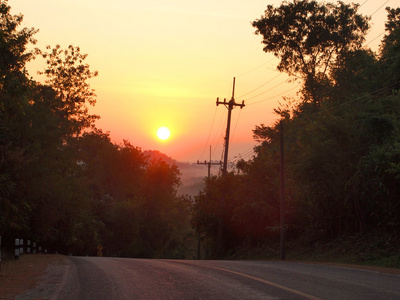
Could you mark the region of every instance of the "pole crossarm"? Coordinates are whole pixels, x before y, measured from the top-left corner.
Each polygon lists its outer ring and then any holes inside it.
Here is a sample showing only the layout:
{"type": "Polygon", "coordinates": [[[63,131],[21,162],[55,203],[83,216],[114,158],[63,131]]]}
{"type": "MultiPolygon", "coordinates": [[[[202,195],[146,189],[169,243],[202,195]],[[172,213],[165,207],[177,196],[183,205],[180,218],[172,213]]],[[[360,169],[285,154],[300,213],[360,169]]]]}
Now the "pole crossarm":
{"type": "Polygon", "coordinates": [[[208,161],[210,162],[205,161],[203,162],[197,161],[197,164],[206,165],[210,165],[208,166],[213,165],[221,165],[222,163],[221,161],[217,162],[208,161]]]}
{"type": "Polygon", "coordinates": [[[222,164],[221,160],[220,162],[211,162],[213,161],[206,162],[208,161],[201,162],[197,161],[197,164],[202,165],[207,165],[208,169],[208,179],[210,178],[211,174],[211,166],[214,165],[220,165],[222,164]]]}
{"type": "Polygon", "coordinates": [[[237,106],[238,106],[242,109],[244,107],[245,107],[244,101],[243,99],[242,103],[236,103],[234,99],[231,100],[227,102],[225,97],[224,100],[225,101],[219,101],[219,98],[217,98],[216,105],[223,104],[228,109],[232,109],[237,106]]]}

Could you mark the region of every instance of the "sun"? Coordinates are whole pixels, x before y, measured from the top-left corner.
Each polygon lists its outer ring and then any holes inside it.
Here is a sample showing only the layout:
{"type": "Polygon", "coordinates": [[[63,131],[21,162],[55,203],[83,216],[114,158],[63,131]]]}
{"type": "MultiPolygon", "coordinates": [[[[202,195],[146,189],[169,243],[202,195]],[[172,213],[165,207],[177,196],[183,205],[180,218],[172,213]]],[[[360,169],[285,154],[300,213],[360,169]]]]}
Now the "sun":
{"type": "Polygon", "coordinates": [[[157,135],[159,139],[164,140],[168,139],[170,135],[170,130],[166,127],[160,127],[157,131],[157,135]]]}

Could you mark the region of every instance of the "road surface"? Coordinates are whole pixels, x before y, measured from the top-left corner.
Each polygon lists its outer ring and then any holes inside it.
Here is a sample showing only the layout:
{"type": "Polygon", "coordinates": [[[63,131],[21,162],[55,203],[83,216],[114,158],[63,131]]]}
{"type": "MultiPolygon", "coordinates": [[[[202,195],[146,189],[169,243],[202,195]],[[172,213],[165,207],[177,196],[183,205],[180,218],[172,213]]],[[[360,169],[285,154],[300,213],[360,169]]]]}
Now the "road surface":
{"type": "Polygon", "coordinates": [[[347,299],[400,299],[400,275],[387,274],[371,271],[356,269],[321,265],[286,262],[232,261],[157,260],[91,257],[69,257],[67,266],[62,280],[52,298],[61,300],[70,299],[205,299],[347,299]]]}

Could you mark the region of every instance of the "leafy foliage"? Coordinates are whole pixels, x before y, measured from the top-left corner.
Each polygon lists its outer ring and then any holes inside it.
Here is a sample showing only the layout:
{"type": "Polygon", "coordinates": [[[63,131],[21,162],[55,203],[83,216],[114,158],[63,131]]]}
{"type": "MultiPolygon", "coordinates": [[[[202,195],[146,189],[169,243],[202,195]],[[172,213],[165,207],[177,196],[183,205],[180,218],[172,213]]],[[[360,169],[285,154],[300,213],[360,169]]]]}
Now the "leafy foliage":
{"type": "Polygon", "coordinates": [[[264,51],[273,53],[281,59],[277,69],[304,79],[302,94],[297,102],[290,101],[274,110],[281,119],[270,126],[257,125],[253,131],[254,139],[259,142],[252,160],[237,162],[237,173],[230,173],[228,178],[214,178],[207,182],[206,188],[195,200],[193,219],[193,226],[203,237],[204,242],[214,256],[224,257],[236,249],[269,245],[279,240],[279,206],[280,148],[279,123],[283,120],[284,128],[286,216],[288,237],[309,244],[360,235],[368,236],[375,235],[389,242],[385,247],[391,251],[398,248],[400,232],[400,174],[400,124],[399,119],[400,111],[399,42],[400,10],[387,8],[388,14],[387,30],[378,54],[360,46],[367,28],[368,18],[357,15],[357,5],[335,4],[293,0],[276,8],[269,6],[262,18],[253,22],[258,34],[263,35],[264,51]],[[219,222],[223,223],[224,237],[221,241],[217,235],[219,222]],[[223,252],[216,252],[218,242],[223,243],[223,252]],[[221,206],[220,200],[230,199],[221,206]]]}
{"type": "MultiPolygon", "coordinates": [[[[42,53],[42,56],[47,59],[47,64],[48,68],[43,72],[38,73],[47,75],[46,83],[51,86],[56,93],[56,97],[60,100],[61,104],[58,108],[60,115],[65,117],[69,122],[68,126],[72,133],[80,133],[82,129],[92,126],[94,121],[100,117],[93,115],[89,115],[86,104],[94,105],[96,102],[94,92],[86,81],[97,76],[98,72],[91,72],[88,65],[83,62],[87,58],[87,54],[80,54],[80,47],[73,47],[71,44],[66,50],[62,50],[60,46],[58,45],[48,53],[42,53]]],[[[47,49],[51,49],[48,45],[47,49]]]]}
{"type": "Polygon", "coordinates": [[[11,16],[7,1],[0,1],[0,152],[0,233],[6,245],[12,246],[12,239],[19,237],[36,241],[54,252],[95,255],[98,246],[102,245],[106,255],[149,257],[169,257],[182,258],[188,255],[187,249],[192,245],[186,241],[192,234],[189,225],[189,198],[177,196],[176,191],[179,184],[179,171],[173,163],[152,159],[126,141],[121,146],[111,142],[109,135],[94,127],[94,123],[98,116],[89,114],[88,106],[96,103],[95,93],[87,82],[98,75],[84,62],[88,55],[80,53],[80,48],[71,46],[64,50],[58,44],[54,49],[47,48],[47,52],[37,50],[26,52],[29,43],[35,44],[33,36],[38,31],[31,29],[17,30],[22,21],[22,15],[11,16]],[[24,65],[37,55],[42,55],[47,61],[47,67],[42,73],[47,79],[44,85],[29,79],[24,65]]]}
{"type": "Polygon", "coordinates": [[[364,35],[368,28],[368,18],[357,14],[358,4],[346,4],[340,1],[336,5],[331,3],[322,4],[313,0],[295,0],[291,2],[284,2],[278,7],[268,6],[263,17],[253,22],[253,26],[257,28],[256,33],[263,36],[264,52],[271,52],[280,59],[277,69],[286,72],[290,75],[298,76],[304,80],[303,96],[306,101],[310,101],[317,107],[323,99],[323,95],[320,90],[320,86],[326,85],[327,75],[335,59],[345,53],[359,48],[364,40],[364,35]]]}

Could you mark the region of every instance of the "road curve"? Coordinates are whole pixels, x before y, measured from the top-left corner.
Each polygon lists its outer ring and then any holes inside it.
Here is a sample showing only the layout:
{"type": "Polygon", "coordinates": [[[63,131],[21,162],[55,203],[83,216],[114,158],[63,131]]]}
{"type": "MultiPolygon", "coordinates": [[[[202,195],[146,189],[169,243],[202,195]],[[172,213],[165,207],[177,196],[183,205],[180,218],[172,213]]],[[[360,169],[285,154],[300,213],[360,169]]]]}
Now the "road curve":
{"type": "Polygon", "coordinates": [[[311,264],[284,262],[238,261],[201,261],[179,260],[159,260],[112,258],[84,257],[69,257],[67,271],[62,282],[52,298],[60,300],[71,299],[209,299],[400,299],[400,276],[357,269],[311,264]]]}

